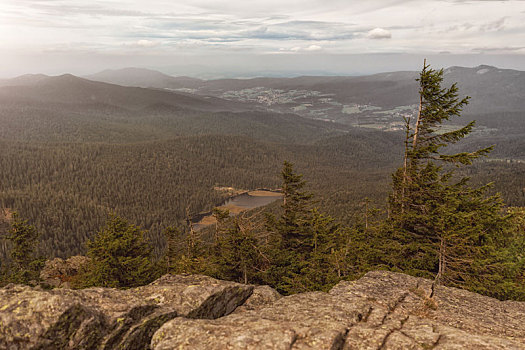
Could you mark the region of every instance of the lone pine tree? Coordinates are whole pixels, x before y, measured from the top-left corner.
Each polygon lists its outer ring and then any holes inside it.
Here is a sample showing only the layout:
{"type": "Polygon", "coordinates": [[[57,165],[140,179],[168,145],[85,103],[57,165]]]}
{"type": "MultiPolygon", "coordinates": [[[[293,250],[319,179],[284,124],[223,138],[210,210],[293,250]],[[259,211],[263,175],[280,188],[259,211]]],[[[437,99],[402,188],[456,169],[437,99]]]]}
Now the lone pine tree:
{"type": "Polygon", "coordinates": [[[502,214],[503,203],[498,196],[487,196],[486,192],[490,185],[474,188],[470,187],[468,178],[456,178],[453,166],[470,165],[473,160],[490,152],[492,147],[483,148],[476,151],[446,154],[447,146],[458,142],[470,133],[474,126],[474,120],[461,128],[451,131],[444,131],[443,123],[461,115],[462,110],[468,103],[469,97],[458,99],[458,89],[456,83],[448,88],[442,88],[443,70],[433,70],[425,63],[419,78],[419,93],[420,101],[417,117],[414,123],[406,119],[405,155],[403,165],[393,175],[393,190],[389,200],[389,219],[386,227],[390,266],[410,273],[429,277],[434,275],[437,283],[475,288],[482,286],[489,276],[493,276],[501,266],[498,262],[501,257],[499,248],[503,245],[506,218],[502,214]]]}

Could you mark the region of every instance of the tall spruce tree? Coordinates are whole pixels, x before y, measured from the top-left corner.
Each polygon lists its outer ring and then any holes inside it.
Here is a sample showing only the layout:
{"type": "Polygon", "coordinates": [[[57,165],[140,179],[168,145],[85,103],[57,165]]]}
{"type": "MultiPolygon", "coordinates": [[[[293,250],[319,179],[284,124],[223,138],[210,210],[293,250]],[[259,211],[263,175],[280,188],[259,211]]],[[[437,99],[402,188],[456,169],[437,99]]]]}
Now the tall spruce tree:
{"type": "Polygon", "coordinates": [[[455,178],[453,165],[470,165],[473,160],[490,152],[492,147],[483,148],[476,151],[446,154],[446,147],[460,140],[469,134],[475,125],[473,121],[461,128],[451,131],[444,131],[442,123],[459,116],[464,106],[468,103],[469,97],[458,99],[458,89],[456,83],[448,88],[442,88],[443,70],[433,70],[425,63],[418,80],[420,101],[417,117],[414,123],[406,119],[405,155],[403,166],[393,174],[393,191],[389,199],[389,218],[387,226],[388,263],[392,268],[418,275],[436,278],[436,282],[475,289],[497,274],[502,265],[501,249],[503,245],[506,219],[502,214],[502,202],[498,196],[486,196],[489,185],[473,189],[469,184],[469,178],[455,178]]]}
{"type": "Polygon", "coordinates": [[[176,227],[170,226],[165,229],[164,234],[166,242],[166,250],[164,256],[165,268],[165,272],[169,273],[175,270],[178,260],[182,254],[181,253],[183,246],[183,232],[176,227]]]}
{"type": "Polygon", "coordinates": [[[273,263],[266,272],[266,278],[265,282],[273,286],[282,293],[288,294],[313,290],[324,290],[330,287],[340,279],[338,268],[342,263],[341,253],[335,243],[343,240],[345,235],[341,226],[335,223],[331,217],[320,213],[318,209],[312,207],[312,194],[304,190],[306,184],[301,175],[295,172],[291,163],[285,161],[281,172],[283,197],[282,214],[278,219],[270,215],[267,219],[267,229],[270,233],[272,238],[269,247],[269,255],[273,263]]]}
{"type": "Polygon", "coordinates": [[[270,268],[266,271],[266,283],[273,285],[280,293],[289,294],[303,290],[300,280],[302,270],[309,264],[305,255],[310,248],[308,242],[312,231],[308,229],[307,225],[311,218],[310,211],[310,202],[312,195],[304,190],[305,182],[300,174],[295,173],[292,163],[285,161],[281,172],[282,184],[281,189],[283,194],[282,213],[278,219],[272,215],[268,215],[266,225],[271,237],[268,253],[272,261],[270,268]]]}

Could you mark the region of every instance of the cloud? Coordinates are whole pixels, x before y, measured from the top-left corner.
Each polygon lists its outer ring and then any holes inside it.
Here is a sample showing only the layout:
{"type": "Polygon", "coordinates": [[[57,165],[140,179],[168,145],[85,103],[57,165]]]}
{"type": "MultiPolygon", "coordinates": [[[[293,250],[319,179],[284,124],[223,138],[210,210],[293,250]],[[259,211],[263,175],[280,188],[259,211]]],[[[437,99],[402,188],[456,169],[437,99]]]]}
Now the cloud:
{"type": "Polygon", "coordinates": [[[322,49],[322,47],[318,45],[311,45],[307,47],[303,50],[308,51],[321,51],[322,49]]]}
{"type": "Polygon", "coordinates": [[[481,47],[473,48],[472,51],[482,53],[509,53],[518,52],[522,51],[525,52],[525,46],[515,46],[511,47],[481,47]]]}
{"type": "Polygon", "coordinates": [[[508,17],[506,16],[495,21],[487,23],[487,24],[480,26],[481,30],[485,31],[489,31],[502,30],[505,28],[505,22],[508,17]]]}
{"type": "MultiPolygon", "coordinates": [[[[11,57],[30,55],[38,62],[46,60],[44,52],[61,52],[65,58],[69,51],[94,53],[102,57],[133,56],[144,55],[144,62],[152,66],[157,57],[183,58],[203,56],[211,62],[220,54],[230,57],[247,57],[246,62],[258,55],[276,54],[283,59],[290,59],[295,55],[318,57],[333,57],[346,54],[381,54],[390,52],[427,55],[431,53],[452,52],[441,57],[463,54],[483,53],[493,55],[505,54],[523,57],[522,41],[525,28],[524,1],[442,0],[420,0],[376,0],[372,1],[342,0],[267,0],[263,2],[236,0],[90,0],[0,0],[0,52],[11,57]]],[[[14,63],[21,61],[13,58],[14,63]]]]}
{"type": "Polygon", "coordinates": [[[141,39],[143,40],[138,40],[136,44],[141,47],[153,47],[157,45],[157,43],[149,40],[147,40],[141,39]]]}
{"type": "Polygon", "coordinates": [[[367,33],[367,37],[371,39],[389,39],[392,37],[391,32],[385,29],[381,28],[374,28],[367,33]]]}
{"type": "Polygon", "coordinates": [[[295,53],[302,52],[311,52],[320,51],[323,49],[322,46],[314,44],[305,47],[297,46],[292,47],[288,49],[284,48],[280,48],[279,51],[281,53],[291,52],[295,53]]]}
{"type": "Polygon", "coordinates": [[[124,43],[124,46],[128,47],[137,48],[151,48],[159,45],[159,43],[154,41],[143,39],[138,40],[133,42],[124,43]]]}

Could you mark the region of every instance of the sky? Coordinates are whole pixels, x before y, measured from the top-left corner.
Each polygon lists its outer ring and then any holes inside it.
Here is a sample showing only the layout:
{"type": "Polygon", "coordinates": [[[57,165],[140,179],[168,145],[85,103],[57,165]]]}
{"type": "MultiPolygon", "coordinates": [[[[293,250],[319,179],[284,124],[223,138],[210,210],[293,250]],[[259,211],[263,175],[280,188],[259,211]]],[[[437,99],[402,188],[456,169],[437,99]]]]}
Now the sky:
{"type": "Polygon", "coordinates": [[[525,0],[234,0],[0,0],[0,78],[30,73],[86,75],[106,69],[115,69],[132,66],[156,69],[172,75],[186,75],[208,78],[294,75],[309,74],[344,74],[355,75],[398,70],[419,70],[425,57],[434,66],[475,66],[482,64],[525,70],[525,0]]]}

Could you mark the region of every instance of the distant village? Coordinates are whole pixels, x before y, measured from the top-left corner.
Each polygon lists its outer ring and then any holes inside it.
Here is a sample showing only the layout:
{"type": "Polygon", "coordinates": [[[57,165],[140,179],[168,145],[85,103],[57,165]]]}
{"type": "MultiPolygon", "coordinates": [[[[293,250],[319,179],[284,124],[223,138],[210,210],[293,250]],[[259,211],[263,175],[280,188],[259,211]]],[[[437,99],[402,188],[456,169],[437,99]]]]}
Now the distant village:
{"type": "Polygon", "coordinates": [[[395,131],[404,129],[404,117],[412,117],[418,108],[414,105],[397,107],[391,110],[384,110],[380,107],[366,104],[345,104],[336,100],[334,95],[311,90],[285,90],[260,87],[227,91],[217,96],[226,99],[260,104],[264,109],[284,113],[294,113],[311,119],[335,122],[359,127],[376,129],[386,131],[395,131]]]}

